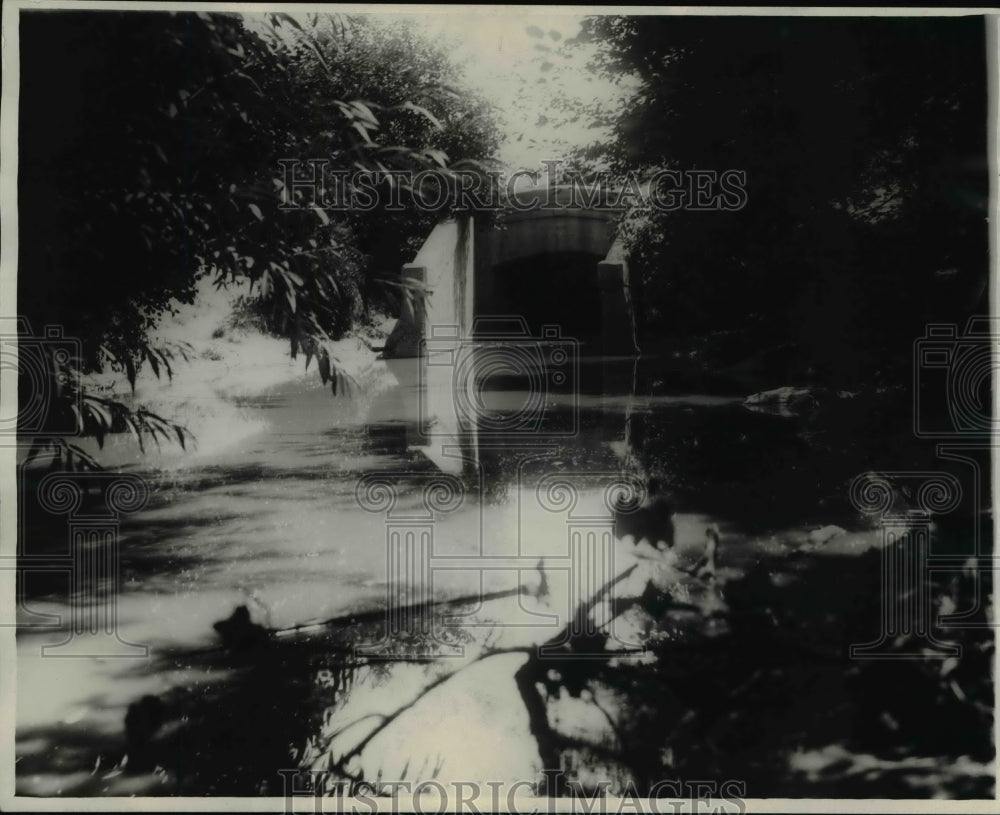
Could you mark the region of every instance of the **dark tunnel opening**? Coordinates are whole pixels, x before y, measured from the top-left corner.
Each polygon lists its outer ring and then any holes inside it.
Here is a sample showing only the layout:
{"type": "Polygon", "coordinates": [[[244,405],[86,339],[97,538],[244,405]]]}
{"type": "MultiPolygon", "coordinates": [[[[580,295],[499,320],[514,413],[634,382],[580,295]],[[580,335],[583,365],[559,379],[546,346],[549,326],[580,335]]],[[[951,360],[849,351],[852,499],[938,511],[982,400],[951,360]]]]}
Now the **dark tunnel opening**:
{"type": "Polygon", "coordinates": [[[581,354],[594,355],[601,353],[602,319],[602,304],[596,267],[602,258],[588,252],[556,252],[540,254],[499,264],[492,269],[494,299],[490,309],[491,313],[519,316],[524,319],[533,337],[541,337],[543,326],[559,326],[562,336],[579,341],[581,354]]]}

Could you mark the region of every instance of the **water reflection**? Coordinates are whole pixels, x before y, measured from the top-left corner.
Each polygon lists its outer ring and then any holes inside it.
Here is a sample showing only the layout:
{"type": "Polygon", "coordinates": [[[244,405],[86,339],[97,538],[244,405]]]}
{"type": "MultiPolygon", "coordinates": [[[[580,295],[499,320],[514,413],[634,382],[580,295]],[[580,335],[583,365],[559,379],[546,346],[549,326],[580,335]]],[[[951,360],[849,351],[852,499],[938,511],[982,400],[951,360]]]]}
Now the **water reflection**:
{"type": "MultiPolygon", "coordinates": [[[[415,359],[391,363],[400,384],[373,397],[355,419],[334,424],[327,391],[278,390],[260,404],[270,427],[240,449],[183,473],[153,476],[150,507],[122,524],[122,635],[130,642],[149,643],[154,659],[139,666],[100,662],[68,664],[57,683],[37,648],[63,638],[57,629],[19,631],[18,785],[23,794],[282,794],[282,769],[319,769],[331,779],[543,781],[542,769],[562,768],[565,783],[646,790],[663,778],[743,779],[750,795],[864,795],[885,789],[853,780],[848,788],[831,764],[801,763],[841,744],[853,755],[875,750],[887,734],[860,689],[905,684],[916,696],[893,707],[892,721],[911,734],[919,731],[907,712],[924,704],[941,714],[944,750],[974,750],[974,761],[989,761],[991,744],[960,735],[982,729],[969,707],[933,696],[939,686],[863,671],[844,657],[847,643],[875,640],[879,576],[877,535],[852,524],[840,484],[867,465],[857,450],[871,451],[871,435],[817,437],[805,419],[746,412],[737,384],[688,373],[666,378],[661,360],[585,359],[564,382],[524,383],[524,373],[500,368],[467,395],[487,416],[486,427],[453,398],[454,365],[441,365],[428,395],[415,359]],[[661,550],[622,523],[615,536],[616,513],[650,507],[653,492],[672,497],[674,546],[661,550]],[[242,606],[268,636],[221,640],[212,627],[242,606]],[[141,745],[126,739],[125,717],[148,696],[162,704],[141,745]],[[806,556],[801,524],[839,524],[838,546],[806,556]],[[715,524],[721,536],[712,570],[702,565],[715,524]]],[[[25,586],[32,614],[65,612],[65,591],[50,574],[25,586]]],[[[27,505],[25,522],[42,548],[65,547],[64,530],[42,511],[27,505]]],[[[953,795],[981,793],[991,782],[969,773],[946,781],[953,795]]]]}

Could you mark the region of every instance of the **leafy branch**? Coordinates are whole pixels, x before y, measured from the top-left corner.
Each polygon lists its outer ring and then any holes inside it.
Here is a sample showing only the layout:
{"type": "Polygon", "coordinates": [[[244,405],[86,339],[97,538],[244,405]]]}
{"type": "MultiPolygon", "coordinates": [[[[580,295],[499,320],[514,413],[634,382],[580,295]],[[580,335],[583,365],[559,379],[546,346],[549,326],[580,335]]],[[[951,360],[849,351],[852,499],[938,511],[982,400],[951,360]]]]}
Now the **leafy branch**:
{"type": "MultiPolygon", "coordinates": [[[[347,778],[358,782],[364,780],[360,774],[350,771],[350,761],[361,754],[372,741],[437,688],[441,687],[473,666],[498,656],[510,654],[524,654],[528,658],[515,674],[514,678],[529,717],[529,728],[537,744],[544,769],[558,769],[560,749],[566,740],[554,732],[548,722],[544,698],[538,694],[537,685],[544,682],[549,667],[544,654],[546,649],[559,648],[571,653],[584,650],[593,644],[587,636],[578,633],[590,626],[585,625],[593,609],[606,598],[613,587],[630,576],[638,566],[633,565],[602,586],[594,595],[579,604],[570,621],[556,634],[539,647],[523,646],[504,648],[489,648],[454,672],[442,674],[423,687],[415,698],[388,714],[368,714],[326,735],[321,752],[327,754],[328,769],[337,771],[347,778]],[[379,723],[349,749],[335,759],[331,752],[332,744],[337,737],[369,718],[379,718],[379,723]]],[[[629,648],[606,652],[605,660],[630,653],[629,648]]],[[[607,642],[604,634],[600,642],[607,642]]]]}

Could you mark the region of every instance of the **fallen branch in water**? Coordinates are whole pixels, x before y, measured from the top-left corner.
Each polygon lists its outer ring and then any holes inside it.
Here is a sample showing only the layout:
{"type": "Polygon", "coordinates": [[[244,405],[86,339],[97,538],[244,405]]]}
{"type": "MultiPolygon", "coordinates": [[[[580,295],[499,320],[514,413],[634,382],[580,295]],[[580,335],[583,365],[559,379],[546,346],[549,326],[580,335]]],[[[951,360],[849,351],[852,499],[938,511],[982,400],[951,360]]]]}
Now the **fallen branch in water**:
{"type": "MultiPolygon", "coordinates": [[[[280,629],[271,629],[271,635],[277,637],[287,636],[299,632],[327,627],[345,627],[384,619],[387,609],[377,609],[372,611],[352,613],[318,621],[312,621],[280,629]]],[[[525,594],[526,590],[523,586],[485,594],[470,595],[441,601],[432,601],[400,607],[399,613],[424,611],[478,603],[525,594]]]]}
{"type": "MultiPolygon", "coordinates": [[[[348,769],[349,762],[360,755],[376,736],[386,730],[402,715],[416,705],[435,689],[443,685],[470,667],[492,657],[515,653],[526,654],[528,659],[515,673],[513,677],[528,714],[530,731],[538,746],[542,764],[547,770],[558,766],[561,738],[549,726],[545,702],[535,686],[544,670],[541,648],[567,642],[575,629],[615,585],[629,577],[638,565],[634,565],[608,582],[590,598],[580,603],[570,622],[557,634],[541,646],[526,646],[492,649],[476,657],[455,671],[438,677],[425,686],[414,699],[389,714],[380,715],[380,722],[356,744],[335,760],[329,753],[334,739],[366,718],[372,718],[372,713],[343,727],[328,736],[320,752],[327,752],[328,768],[340,773],[346,778],[358,782],[364,779],[348,769]]],[[[453,605],[488,599],[497,599],[523,593],[523,588],[488,595],[460,598],[442,603],[432,603],[431,606],[453,605]]],[[[606,657],[611,659],[633,651],[608,651],[606,657]]],[[[358,621],[357,616],[346,618],[345,624],[358,621]]],[[[547,790],[548,794],[554,794],[557,790],[547,790]]],[[[316,625],[330,624],[329,620],[316,625]]]]}

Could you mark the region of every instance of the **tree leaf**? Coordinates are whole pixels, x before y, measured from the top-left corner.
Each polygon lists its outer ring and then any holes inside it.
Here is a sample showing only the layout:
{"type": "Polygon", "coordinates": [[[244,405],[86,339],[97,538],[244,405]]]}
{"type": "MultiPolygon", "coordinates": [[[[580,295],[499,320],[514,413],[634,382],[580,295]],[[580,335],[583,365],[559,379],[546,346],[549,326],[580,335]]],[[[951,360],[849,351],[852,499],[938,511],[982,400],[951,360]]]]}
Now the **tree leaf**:
{"type": "Polygon", "coordinates": [[[313,205],[312,208],[316,213],[323,225],[329,225],[330,221],[329,217],[324,210],[320,207],[313,205]]]}
{"type": "Polygon", "coordinates": [[[85,397],[83,404],[89,411],[92,417],[96,423],[101,424],[106,428],[110,428],[112,424],[112,417],[111,413],[107,407],[99,402],[93,397],[85,397]]]}
{"type": "Polygon", "coordinates": [[[136,370],[134,362],[130,353],[126,352],[124,362],[125,363],[126,375],[133,393],[135,389],[136,375],[136,370]]]}
{"type": "Polygon", "coordinates": [[[70,403],[70,407],[74,415],[76,422],[76,434],[78,435],[84,431],[84,422],[82,414],[77,404],[75,403],[70,403]]]}
{"type": "Polygon", "coordinates": [[[352,127],[360,133],[366,144],[375,144],[370,137],[367,130],[363,124],[356,121],[352,123],[352,127]]]}
{"type": "Polygon", "coordinates": [[[276,18],[284,21],[299,31],[305,33],[303,28],[300,23],[287,13],[281,12],[275,14],[276,18]]]}
{"type": "Polygon", "coordinates": [[[318,370],[321,378],[322,384],[326,384],[331,378],[331,362],[328,353],[325,348],[321,347],[317,354],[317,358],[318,370]]]}
{"type": "Polygon", "coordinates": [[[379,128],[379,122],[368,105],[362,102],[356,100],[349,103],[361,119],[374,128],[379,128]]]}
{"type": "Polygon", "coordinates": [[[160,376],[159,364],[155,354],[151,348],[147,347],[145,349],[145,357],[149,363],[152,370],[158,380],[160,376]]]}
{"type": "Polygon", "coordinates": [[[443,131],[444,127],[438,118],[431,113],[427,108],[408,101],[400,105],[399,108],[412,111],[420,115],[429,120],[436,129],[443,131]]]}

